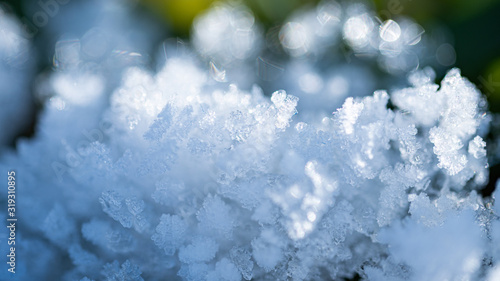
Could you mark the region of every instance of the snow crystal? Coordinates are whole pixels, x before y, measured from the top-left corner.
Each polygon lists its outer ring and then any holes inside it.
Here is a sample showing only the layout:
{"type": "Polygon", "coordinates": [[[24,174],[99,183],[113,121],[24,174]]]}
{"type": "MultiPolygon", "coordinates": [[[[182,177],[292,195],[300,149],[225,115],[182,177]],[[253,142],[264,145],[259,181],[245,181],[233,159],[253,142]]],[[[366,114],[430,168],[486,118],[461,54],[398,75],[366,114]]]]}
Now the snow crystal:
{"type": "Polygon", "coordinates": [[[141,276],[141,272],[137,265],[135,265],[128,260],[127,260],[120,266],[117,261],[104,265],[103,274],[106,278],[105,280],[110,281],[128,281],[126,280],[135,281],[141,281],[145,280],[141,276]]]}
{"type": "Polygon", "coordinates": [[[241,276],[238,270],[234,264],[230,262],[227,258],[224,258],[217,262],[215,267],[215,271],[211,272],[207,275],[207,280],[211,280],[213,281],[217,280],[232,281],[237,281],[241,280],[241,276]]]}
{"type": "Polygon", "coordinates": [[[468,153],[472,155],[473,157],[477,159],[484,158],[486,155],[486,144],[480,136],[477,136],[469,142],[468,151],[468,153]]]}
{"type": "MultiPolygon", "coordinates": [[[[89,4],[68,4],[65,9],[87,8],[101,11],[98,18],[111,18],[79,32],[80,38],[56,38],[54,68],[37,79],[36,91],[43,105],[33,138],[19,140],[15,152],[2,152],[0,166],[19,173],[20,220],[25,221],[20,234],[26,279],[99,280],[339,280],[359,277],[363,280],[496,280],[500,261],[500,204],[492,200],[500,196],[498,187],[490,200],[478,192],[488,181],[488,168],[496,152],[488,150],[490,115],[483,95],[455,69],[450,70],[438,86],[435,82],[436,73],[430,67],[415,71],[408,76],[408,87],[373,91],[387,80],[404,86],[397,76],[381,79],[372,70],[375,61],[388,73],[408,73],[426,60],[420,49],[433,40],[424,40],[421,28],[410,19],[400,18],[378,22],[365,4],[324,1],[290,16],[280,30],[272,30],[280,55],[291,56],[278,65],[260,55],[260,27],[247,7],[218,3],[195,21],[192,40],[196,53],[173,54],[167,42],[158,71],[147,67],[145,50],[153,39],[133,40],[126,26],[141,27],[136,18],[125,24],[130,7],[118,1],[89,4]],[[350,54],[335,54],[342,41],[356,54],[369,54],[350,63],[350,54]],[[263,63],[276,68],[279,75],[258,76],[263,63]],[[59,267],[50,267],[45,260],[61,262],[59,267]]],[[[29,51],[28,42],[20,37],[16,23],[0,14],[0,30],[13,35],[0,38],[0,73],[11,73],[25,83],[28,71],[9,72],[14,68],[4,63],[29,51]],[[11,53],[4,53],[4,46],[14,46],[11,53]]],[[[8,100],[25,91],[12,85],[8,100]]],[[[53,34],[61,32],[54,24],[53,34]]]]}
{"type": "Polygon", "coordinates": [[[430,130],[430,140],[434,145],[434,152],[437,156],[439,160],[439,167],[448,170],[450,175],[454,175],[463,170],[467,163],[467,159],[466,155],[459,152],[464,146],[461,140],[455,135],[449,135],[448,132],[443,129],[435,127],[430,130]]]}
{"type": "Polygon", "coordinates": [[[349,135],[353,133],[354,127],[354,125],[359,117],[364,105],[363,103],[355,103],[353,102],[353,98],[347,98],[341,110],[339,110],[338,118],[339,118],[342,125],[342,128],[345,134],[349,135]]]}
{"type": "Polygon", "coordinates": [[[206,237],[197,237],[193,239],[192,243],[185,247],[182,247],[179,251],[179,257],[180,261],[187,263],[194,263],[207,262],[213,259],[215,255],[218,250],[218,245],[215,241],[210,238],[206,237]]]}
{"type": "Polygon", "coordinates": [[[200,222],[199,227],[205,231],[213,231],[227,238],[231,238],[232,234],[232,230],[235,223],[232,213],[231,208],[227,205],[217,196],[212,197],[208,196],[204,201],[202,209],[197,213],[197,217],[200,222]]]}
{"type": "Polygon", "coordinates": [[[163,214],[160,219],[160,224],[156,228],[156,232],[151,238],[159,248],[163,249],[167,255],[173,255],[175,252],[182,244],[184,242],[187,229],[187,224],[180,217],[176,216],[167,215],[163,214]]]}
{"type": "Polygon", "coordinates": [[[107,191],[103,193],[102,197],[100,200],[101,205],[102,203],[103,211],[110,215],[114,219],[120,222],[124,227],[129,228],[132,226],[132,221],[131,214],[125,211],[124,203],[125,199],[117,192],[113,191],[107,191]]]}
{"type": "MultiPolygon", "coordinates": [[[[421,77],[414,87],[397,91],[391,96],[383,90],[364,98],[350,98],[330,117],[319,123],[294,122],[299,100],[283,91],[277,91],[268,99],[257,88],[249,94],[232,85],[224,90],[207,90],[203,86],[206,81],[202,72],[188,60],[173,57],[157,75],[152,75],[136,68],[127,72],[125,81],[112,95],[110,108],[102,114],[112,126],[99,141],[75,153],[85,165],[103,167],[107,172],[106,189],[92,189],[93,197],[112,220],[93,218],[80,226],[83,238],[115,255],[126,257],[140,247],[145,247],[171,270],[176,269],[180,278],[197,281],[201,275],[214,280],[260,279],[284,271],[298,279],[322,278],[319,267],[338,265],[327,273],[335,278],[352,274],[352,265],[362,266],[368,256],[379,262],[365,272],[369,276],[385,276],[378,268],[391,268],[390,276],[410,276],[415,279],[441,274],[448,276],[473,276],[479,269],[478,260],[484,253],[479,230],[470,232],[471,246],[457,253],[456,262],[463,264],[464,271],[456,272],[445,268],[431,267],[427,273],[420,269],[425,263],[405,256],[404,246],[431,249],[429,237],[411,239],[415,244],[394,238],[414,229],[432,229],[435,236],[446,237],[457,227],[452,218],[463,200],[450,189],[460,190],[470,178],[480,176],[486,165],[485,146],[481,136],[466,127],[462,133],[450,132],[448,117],[463,109],[442,92],[445,88],[430,87],[433,75],[429,71],[413,74],[421,77]],[[442,95],[442,106],[432,120],[409,107],[409,100],[421,97],[420,87],[428,87],[429,97],[442,95]],[[399,229],[395,225],[409,215],[412,219],[399,229]],[[397,100],[395,109],[386,108],[390,98],[397,100]],[[194,82],[188,87],[175,79],[194,82]],[[180,78],[178,71],[195,75],[180,78]],[[131,128],[129,121],[132,113],[136,121],[131,128]],[[464,158],[464,162],[453,161],[453,157],[464,158]],[[437,226],[448,226],[442,232],[437,226]],[[390,259],[382,258],[390,252],[390,259]],[[121,110],[113,110],[118,104],[121,110]]],[[[96,266],[95,253],[74,245],[71,249],[74,265],[82,272],[96,266]]],[[[75,229],[61,211],[59,216],[49,215],[51,221],[63,220],[60,241],[73,242],[75,229]]],[[[476,102],[476,108],[462,118],[479,127],[481,110],[476,102]]],[[[89,180],[76,171],[85,167],[73,164],[68,175],[81,185],[89,180]]],[[[479,95],[457,76],[454,80],[472,96],[479,95]]],[[[116,262],[107,266],[114,275],[124,274],[116,262]]],[[[465,215],[469,221],[468,229],[478,228],[471,215],[465,215]]],[[[145,263],[135,260],[141,270],[149,271],[145,263]]],[[[140,278],[138,271],[130,269],[134,278],[140,278]]],[[[421,98],[422,103],[434,102],[421,98]]]]}
{"type": "Polygon", "coordinates": [[[252,241],[252,248],[253,256],[257,264],[261,267],[268,272],[275,268],[278,264],[284,257],[283,249],[282,248],[284,243],[280,237],[272,230],[267,229],[263,230],[260,237],[252,241]]]}
{"type": "Polygon", "coordinates": [[[230,256],[233,263],[237,268],[245,280],[251,280],[253,276],[253,270],[254,264],[251,258],[251,256],[249,252],[244,249],[240,248],[233,248],[230,252],[230,256]]]}

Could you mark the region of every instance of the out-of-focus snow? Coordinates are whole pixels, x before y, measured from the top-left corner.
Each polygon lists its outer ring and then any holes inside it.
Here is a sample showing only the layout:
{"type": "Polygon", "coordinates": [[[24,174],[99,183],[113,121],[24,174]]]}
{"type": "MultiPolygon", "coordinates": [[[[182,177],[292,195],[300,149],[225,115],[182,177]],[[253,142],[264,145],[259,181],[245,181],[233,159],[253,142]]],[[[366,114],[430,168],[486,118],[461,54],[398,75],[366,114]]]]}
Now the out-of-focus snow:
{"type": "Polygon", "coordinates": [[[34,61],[30,42],[22,27],[21,23],[13,16],[5,12],[0,6],[0,103],[3,107],[0,111],[0,148],[11,143],[16,135],[29,129],[28,127],[32,118],[33,102],[30,86],[34,70],[34,61]]]}

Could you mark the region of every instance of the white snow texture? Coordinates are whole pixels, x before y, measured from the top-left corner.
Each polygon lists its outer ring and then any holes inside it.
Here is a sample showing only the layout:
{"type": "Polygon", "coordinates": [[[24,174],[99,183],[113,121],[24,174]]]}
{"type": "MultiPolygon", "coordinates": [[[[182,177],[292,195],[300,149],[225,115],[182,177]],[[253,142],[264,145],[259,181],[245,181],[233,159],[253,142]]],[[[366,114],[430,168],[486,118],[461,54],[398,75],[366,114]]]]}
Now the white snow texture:
{"type": "MultiPolygon", "coordinates": [[[[476,192],[488,182],[488,164],[485,138],[491,118],[484,96],[456,69],[450,69],[439,85],[434,82],[435,73],[429,68],[411,72],[408,87],[389,92],[379,90],[370,95],[359,81],[373,82],[373,76],[363,74],[367,68],[340,66],[350,71],[322,72],[309,63],[293,61],[281,81],[284,89],[269,94],[256,85],[247,89],[230,83],[231,75],[214,77],[214,63],[208,69],[190,54],[168,55],[165,64],[157,71],[150,70],[140,61],[130,61],[130,56],[99,55],[104,58],[91,69],[81,66],[95,60],[85,55],[85,49],[79,41],[59,43],[59,57],[65,66],[41,79],[39,95],[47,97],[33,138],[19,139],[15,150],[6,148],[2,138],[1,171],[16,170],[19,227],[18,234],[18,279],[29,280],[340,280],[358,277],[362,280],[500,280],[500,204],[488,201],[476,192]],[[337,83],[328,90],[322,82],[337,83]],[[294,97],[294,90],[307,101],[294,97]],[[129,66],[125,72],[118,71],[124,65],[129,66]]],[[[229,52],[221,65],[239,62],[245,70],[258,43],[259,29],[248,9],[218,6],[196,21],[197,27],[209,30],[219,22],[208,15],[231,18],[233,26],[225,26],[216,37],[245,37],[247,41],[234,47],[214,44],[197,32],[195,46],[208,63],[229,52]]],[[[354,49],[363,48],[360,42],[368,38],[352,37],[350,29],[374,25],[359,6],[341,17],[339,3],[318,7],[318,13],[330,13],[327,23],[337,35],[343,32],[354,49]]],[[[288,50],[292,57],[316,53],[338,41],[324,30],[307,40],[315,48],[297,49],[297,35],[285,30],[288,50]]],[[[25,41],[13,35],[10,42],[0,36],[0,78],[13,74],[20,80],[24,75],[4,71],[6,59],[28,49],[25,41]]],[[[27,90],[0,81],[0,95],[15,104],[27,90]]],[[[310,15],[295,15],[295,23],[314,29],[310,15]]],[[[15,30],[3,13],[0,18],[0,33],[15,30]]],[[[1,111],[0,130],[13,131],[2,123],[7,117],[1,111]]],[[[385,40],[410,44],[380,35],[385,40]]],[[[8,237],[4,228],[0,241],[8,237]]],[[[8,110],[22,109],[19,103],[8,110]]],[[[8,252],[5,244],[1,244],[2,253],[8,252]]],[[[8,198],[4,187],[1,198],[8,198]]],[[[499,187],[493,197],[500,197],[499,187]]]]}

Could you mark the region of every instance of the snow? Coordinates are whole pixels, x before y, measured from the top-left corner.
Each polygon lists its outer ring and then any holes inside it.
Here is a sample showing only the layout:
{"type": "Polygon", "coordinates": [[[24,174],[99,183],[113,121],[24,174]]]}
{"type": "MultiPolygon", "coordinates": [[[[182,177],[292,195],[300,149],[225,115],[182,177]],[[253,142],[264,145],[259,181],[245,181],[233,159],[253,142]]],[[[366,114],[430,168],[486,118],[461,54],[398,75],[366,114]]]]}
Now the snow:
{"type": "MultiPolygon", "coordinates": [[[[425,62],[416,49],[425,45],[418,27],[411,19],[398,18],[378,24],[365,4],[325,2],[292,15],[278,32],[283,37],[277,42],[289,56],[278,78],[265,80],[257,76],[262,44],[261,28],[247,7],[219,3],[195,21],[192,40],[194,51],[171,53],[167,43],[159,69],[153,70],[140,58],[154,39],[132,41],[122,30],[141,19],[124,22],[131,8],[114,1],[107,4],[86,4],[98,11],[100,20],[77,38],[60,40],[54,47],[56,68],[40,76],[35,89],[43,105],[34,137],[17,139],[16,147],[1,150],[0,168],[17,170],[20,219],[23,223],[19,248],[24,258],[22,279],[103,280],[338,280],[359,275],[362,280],[496,280],[500,272],[500,204],[493,199],[500,197],[498,187],[490,200],[477,192],[487,184],[491,154],[487,136],[491,119],[484,96],[455,67],[438,83],[431,68],[417,69],[406,61],[414,57],[425,62]],[[336,63],[324,58],[329,47],[342,43],[349,45],[354,54],[370,53],[366,61],[336,63]],[[370,67],[375,61],[386,74],[408,73],[407,81],[390,75],[398,83],[388,90],[375,90],[379,82],[370,67]],[[104,20],[113,7],[119,7],[116,27],[104,20]],[[48,268],[46,260],[53,260],[61,265],[48,268]],[[101,46],[96,42],[112,34],[101,46]]],[[[13,54],[3,52],[3,46],[15,46],[13,53],[29,51],[29,41],[20,37],[14,20],[0,15],[0,32],[13,32],[11,41],[0,39],[1,67],[13,54]]],[[[30,94],[15,84],[0,83],[0,89],[9,88],[5,98],[15,103],[18,95],[30,94]]],[[[24,82],[30,71],[24,69],[13,74],[24,82]]],[[[0,125],[1,129],[12,136],[16,131],[0,125]]],[[[330,54],[340,61],[341,54],[330,54]]],[[[60,31],[54,23],[54,35],[60,31]]]]}
{"type": "Polygon", "coordinates": [[[222,236],[229,240],[232,236],[233,227],[235,224],[235,220],[231,208],[226,204],[217,196],[212,197],[208,196],[203,203],[202,208],[198,211],[197,216],[199,223],[198,227],[204,231],[211,232],[215,232],[217,236],[222,236]]]}
{"type": "Polygon", "coordinates": [[[204,237],[195,237],[190,245],[184,247],[179,250],[179,260],[187,264],[205,262],[212,260],[215,256],[215,255],[218,250],[218,245],[215,241],[210,238],[204,237]]]}
{"type": "Polygon", "coordinates": [[[156,228],[156,232],[151,238],[155,243],[158,247],[164,249],[166,255],[173,255],[178,248],[183,244],[187,230],[187,224],[178,216],[172,216],[163,214],[160,219],[160,224],[156,228]]]}
{"type": "Polygon", "coordinates": [[[412,220],[406,221],[401,225],[394,225],[392,229],[381,232],[378,238],[380,242],[388,244],[392,259],[396,262],[402,262],[410,267],[413,273],[410,280],[454,280],[459,279],[472,280],[476,278],[477,271],[481,266],[485,242],[480,228],[476,223],[472,212],[465,211],[449,214],[444,223],[431,227],[424,226],[412,220]],[[432,255],[425,254],[433,251],[432,255]]]}
{"type": "Polygon", "coordinates": [[[22,132],[28,128],[32,117],[30,112],[34,109],[34,105],[30,95],[30,79],[32,79],[34,71],[34,60],[30,42],[22,27],[21,23],[14,17],[6,12],[0,6],[0,102],[3,106],[0,112],[0,149],[12,142],[16,135],[22,132]]]}

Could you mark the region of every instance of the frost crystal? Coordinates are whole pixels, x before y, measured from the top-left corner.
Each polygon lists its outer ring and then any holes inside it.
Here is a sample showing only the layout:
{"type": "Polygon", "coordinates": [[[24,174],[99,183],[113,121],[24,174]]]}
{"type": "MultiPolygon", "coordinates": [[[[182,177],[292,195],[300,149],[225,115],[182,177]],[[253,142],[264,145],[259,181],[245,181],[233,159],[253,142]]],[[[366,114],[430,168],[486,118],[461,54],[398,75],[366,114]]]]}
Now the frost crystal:
{"type": "Polygon", "coordinates": [[[130,262],[131,261],[126,260],[120,267],[119,264],[116,260],[112,263],[104,265],[103,275],[107,278],[104,280],[111,281],[143,281],[144,279],[140,276],[141,272],[138,267],[130,262]]]}
{"type": "MultiPolygon", "coordinates": [[[[481,259],[486,253],[482,245],[487,244],[472,214],[481,210],[473,196],[454,192],[481,186],[487,176],[485,143],[479,134],[483,115],[479,93],[454,70],[443,80],[441,89],[432,84],[432,75],[422,72],[414,75],[428,75],[413,87],[397,91],[390,95],[382,90],[363,98],[347,98],[343,106],[325,121],[314,122],[315,115],[303,117],[302,122],[293,122],[299,100],[283,91],[277,91],[268,99],[256,88],[249,94],[232,85],[225,89],[206,90],[204,73],[186,59],[172,58],[159,73],[153,75],[138,69],[129,70],[122,85],[112,94],[110,107],[101,115],[111,125],[101,140],[75,153],[79,162],[89,166],[99,165],[108,171],[102,176],[96,171],[92,181],[100,185],[84,197],[101,203],[102,212],[110,217],[88,220],[79,228],[84,239],[113,253],[109,258],[129,257],[142,248],[164,265],[167,272],[186,280],[246,280],[290,276],[298,280],[348,277],[370,259],[372,266],[359,273],[370,280],[447,278],[472,277],[481,269],[481,259]],[[428,266],[425,252],[436,248],[451,253],[428,266]],[[413,101],[432,105],[439,103],[439,107],[424,107],[430,114],[423,116],[413,101]],[[450,237],[465,245],[461,249],[442,242],[450,237]],[[467,104],[455,99],[453,92],[468,100],[467,104]],[[467,230],[467,237],[449,236],[467,230]],[[389,98],[394,100],[395,109],[388,109],[389,98]],[[416,256],[406,254],[420,250],[416,256]],[[466,218],[467,225],[458,224],[466,218]]],[[[85,211],[77,205],[57,206],[46,217],[43,230],[52,242],[62,246],[74,244],[80,234],[67,213],[80,213],[83,219],[93,217],[97,210],[85,211]]],[[[141,280],[141,271],[154,276],[161,273],[150,269],[146,259],[140,258],[119,267],[116,261],[103,267],[107,280],[141,280]]],[[[86,272],[98,267],[98,255],[80,246],[71,246],[68,251],[77,272],[86,272]]],[[[79,170],[88,168],[73,164],[67,175],[79,186],[87,180],[79,170]]]]}
{"type": "Polygon", "coordinates": [[[235,223],[230,207],[225,204],[219,197],[207,197],[204,202],[201,210],[197,214],[197,218],[200,222],[199,227],[205,231],[212,231],[227,238],[231,238],[232,234],[232,229],[235,223]]]}
{"type": "MultiPolygon", "coordinates": [[[[488,159],[495,159],[487,137],[491,118],[482,94],[455,69],[451,69],[439,85],[434,83],[436,74],[429,68],[413,71],[408,78],[409,86],[389,91],[377,90],[377,78],[362,60],[348,64],[324,59],[330,47],[343,40],[355,54],[368,54],[388,73],[409,72],[424,61],[415,46],[424,42],[420,27],[405,17],[379,23],[365,4],[324,1],[315,8],[296,12],[278,31],[276,44],[292,57],[280,66],[257,56],[260,45],[259,27],[249,9],[231,4],[219,4],[195,21],[192,44],[206,64],[204,69],[191,53],[173,54],[165,43],[165,63],[153,71],[135,50],[147,48],[138,43],[151,40],[132,40],[123,29],[128,9],[117,1],[95,4],[66,7],[95,7],[103,18],[119,11],[119,29],[103,22],[80,38],[59,40],[56,46],[54,71],[38,78],[37,93],[44,104],[34,138],[18,140],[15,151],[1,152],[0,167],[16,170],[19,200],[19,221],[23,221],[19,249],[23,280],[265,280],[339,280],[343,279],[380,280],[497,280],[500,272],[500,212],[498,187],[490,200],[477,193],[488,181],[488,159]],[[53,269],[48,261],[62,264],[53,269]],[[252,83],[265,81],[262,88],[252,83]]],[[[0,36],[0,73],[26,75],[23,71],[15,72],[5,62],[29,49],[13,21],[1,14],[0,32],[11,34],[11,42],[0,36]]],[[[20,90],[12,86],[9,99],[20,90]]]]}
{"type": "Polygon", "coordinates": [[[213,259],[215,255],[218,250],[218,246],[215,241],[209,238],[203,237],[196,237],[190,245],[184,247],[179,250],[179,260],[186,263],[194,263],[207,262],[213,259]]]}
{"type": "Polygon", "coordinates": [[[172,255],[175,253],[176,249],[180,247],[185,239],[187,228],[187,224],[180,218],[178,216],[162,215],[160,219],[160,224],[156,228],[156,233],[152,237],[152,239],[159,248],[164,248],[166,255],[172,255]]]}

